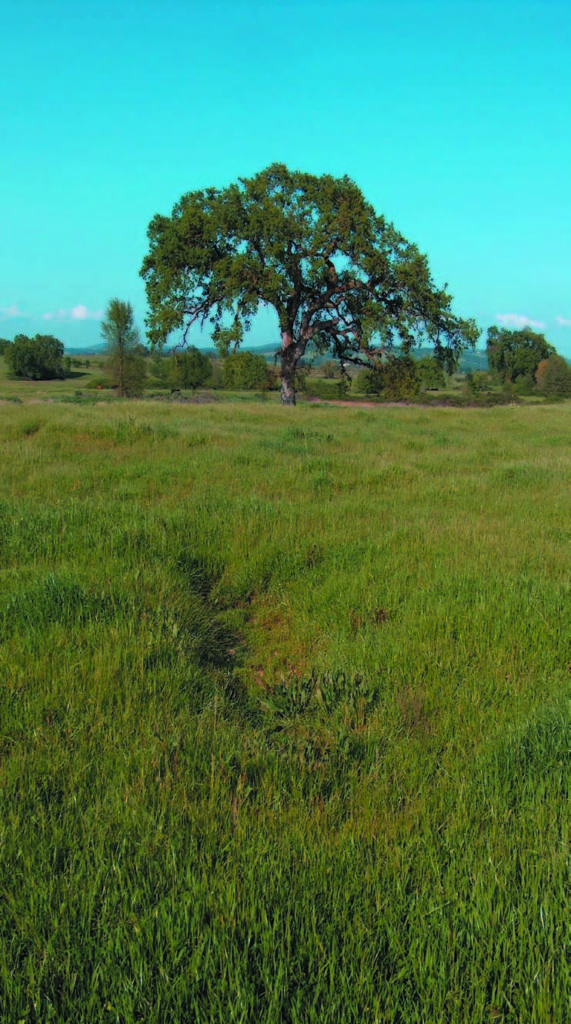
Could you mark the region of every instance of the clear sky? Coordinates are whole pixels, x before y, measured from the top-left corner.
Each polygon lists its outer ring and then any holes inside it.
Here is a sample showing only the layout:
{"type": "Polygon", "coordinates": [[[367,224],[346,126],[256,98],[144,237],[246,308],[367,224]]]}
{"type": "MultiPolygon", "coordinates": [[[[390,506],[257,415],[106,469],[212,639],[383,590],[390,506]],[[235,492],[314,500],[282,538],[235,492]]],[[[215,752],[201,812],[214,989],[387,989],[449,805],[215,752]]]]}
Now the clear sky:
{"type": "MultiPolygon", "coordinates": [[[[210,4],[189,0],[3,0],[0,45],[0,336],[53,332],[69,346],[88,346],[100,341],[98,317],[111,297],[132,301],[139,326],[144,330],[145,294],[138,271],[146,249],[146,227],[155,212],[168,213],[182,193],[207,186],[223,186],[279,160],[294,169],[353,177],[369,201],[427,254],[437,284],[448,283],[458,315],[475,317],[481,326],[536,324],[564,355],[571,356],[571,7],[569,0],[283,0],[211,0],[210,4]]],[[[272,322],[266,318],[254,328],[252,342],[272,342],[272,322]]]]}

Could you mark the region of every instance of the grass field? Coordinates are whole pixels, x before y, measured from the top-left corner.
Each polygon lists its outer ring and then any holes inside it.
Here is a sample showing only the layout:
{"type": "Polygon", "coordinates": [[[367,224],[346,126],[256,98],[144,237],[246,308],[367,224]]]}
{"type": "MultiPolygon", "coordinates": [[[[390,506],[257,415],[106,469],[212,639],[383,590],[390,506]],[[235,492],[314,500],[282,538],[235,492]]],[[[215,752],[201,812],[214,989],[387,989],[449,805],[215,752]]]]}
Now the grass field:
{"type": "MultiPolygon", "coordinates": [[[[568,797],[570,733],[569,564],[571,404],[474,410],[300,406],[222,402],[201,406],[126,401],[37,404],[30,387],[23,404],[5,403],[0,416],[0,1022],[288,1024],[525,1022],[561,1024],[570,1014],[568,797]]],[[[5,398],[28,386],[4,381],[5,398]]]]}

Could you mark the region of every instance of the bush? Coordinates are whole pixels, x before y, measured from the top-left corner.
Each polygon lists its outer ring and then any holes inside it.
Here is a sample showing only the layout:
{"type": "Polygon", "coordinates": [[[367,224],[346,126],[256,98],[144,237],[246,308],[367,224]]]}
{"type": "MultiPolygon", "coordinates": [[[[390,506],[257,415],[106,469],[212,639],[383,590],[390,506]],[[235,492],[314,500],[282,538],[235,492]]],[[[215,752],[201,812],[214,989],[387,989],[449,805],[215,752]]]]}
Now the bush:
{"type": "Polygon", "coordinates": [[[466,374],[466,389],[470,395],[477,395],[491,391],[491,381],[488,373],[481,371],[477,371],[475,372],[470,372],[466,374]]]}
{"type": "Polygon", "coordinates": [[[417,371],[417,365],[412,357],[406,355],[392,358],[369,370],[362,371],[358,377],[358,388],[363,394],[380,396],[387,401],[399,401],[417,396],[420,390],[420,381],[417,371]]]}
{"type": "Polygon", "coordinates": [[[109,378],[105,376],[93,377],[84,385],[85,389],[94,390],[107,389],[111,389],[113,385],[109,378]]]}
{"type": "Polygon", "coordinates": [[[537,394],[537,388],[535,379],[532,373],[518,378],[513,386],[513,393],[520,396],[531,396],[537,394]]]}
{"type": "Polygon", "coordinates": [[[422,391],[444,389],[446,385],[446,380],[443,368],[434,357],[424,357],[416,362],[416,374],[422,391]]]}
{"type": "Polygon", "coordinates": [[[341,371],[339,364],[334,360],[326,360],[319,368],[322,375],[327,379],[335,379],[339,378],[341,371]]]}
{"type": "MultiPolygon", "coordinates": [[[[327,401],[338,401],[347,397],[347,385],[344,379],[338,381],[307,377],[304,382],[303,391],[305,395],[327,401]]],[[[296,391],[303,389],[296,387],[296,391]]]]}
{"type": "Polygon", "coordinates": [[[244,350],[230,354],[225,360],[223,368],[223,385],[226,390],[240,391],[245,390],[261,391],[277,388],[277,375],[275,371],[266,361],[264,357],[244,350]]]}
{"type": "Polygon", "coordinates": [[[547,397],[557,397],[562,398],[571,396],[571,368],[564,358],[553,354],[539,364],[536,374],[537,387],[541,393],[547,397]]]}
{"type": "Polygon", "coordinates": [[[212,364],[210,359],[194,346],[190,346],[182,351],[173,353],[172,357],[167,362],[167,381],[173,387],[181,389],[194,389],[208,383],[212,377],[212,364]]]}

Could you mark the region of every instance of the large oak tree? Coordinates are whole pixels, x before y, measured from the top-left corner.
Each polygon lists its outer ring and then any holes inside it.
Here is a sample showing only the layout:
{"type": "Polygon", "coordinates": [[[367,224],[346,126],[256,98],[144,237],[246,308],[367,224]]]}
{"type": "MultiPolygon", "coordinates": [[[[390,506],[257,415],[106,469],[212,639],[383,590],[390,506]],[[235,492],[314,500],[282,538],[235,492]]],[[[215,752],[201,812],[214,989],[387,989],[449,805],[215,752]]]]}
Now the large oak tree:
{"type": "Polygon", "coordinates": [[[398,348],[407,352],[416,345],[431,343],[437,360],[451,372],[463,348],[474,344],[479,334],[474,322],[453,316],[449,293],[433,284],[427,258],[383,217],[378,216],[351,179],[289,171],[284,164],[274,164],[250,179],[243,178],[226,188],[189,192],[174,206],[171,217],[156,215],[148,226],[149,250],[140,272],[145,281],[150,312],[147,321],[150,343],[161,347],[172,332],[182,330],[185,340],[193,324],[211,324],[213,339],[222,355],[239,345],[260,306],[273,307],[279,320],[282,404],[295,404],[295,370],[311,343],[322,353],[329,353],[343,363],[372,366],[398,348]]]}

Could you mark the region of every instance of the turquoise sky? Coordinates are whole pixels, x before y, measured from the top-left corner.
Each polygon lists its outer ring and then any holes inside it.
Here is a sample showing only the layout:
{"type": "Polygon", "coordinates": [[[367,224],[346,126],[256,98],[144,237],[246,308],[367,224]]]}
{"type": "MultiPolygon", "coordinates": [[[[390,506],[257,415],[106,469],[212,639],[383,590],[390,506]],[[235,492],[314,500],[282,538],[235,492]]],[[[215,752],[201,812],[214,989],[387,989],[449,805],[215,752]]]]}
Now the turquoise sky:
{"type": "MultiPolygon", "coordinates": [[[[155,212],[169,213],[181,193],[207,186],[223,186],[279,160],[295,169],[353,177],[369,201],[427,254],[437,283],[448,282],[459,315],[475,316],[481,326],[537,324],[560,351],[571,357],[571,8],[570,0],[479,0],[404,0],[389,2],[221,0],[205,4],[187,0],[93,0],[85,5],[65,0],[7,0],[2,9],[0,104],[1,159],[0,336],[50,331],[70,346],[99,342],[99,316],[111,297],[132,301],[140,327],[144,329],[145,295],[138,271],[146,249],[146,227],[155,212]]],[[[272,341],[273,322],[267,317],[254,330],[253,342],[272,341]]]]}

